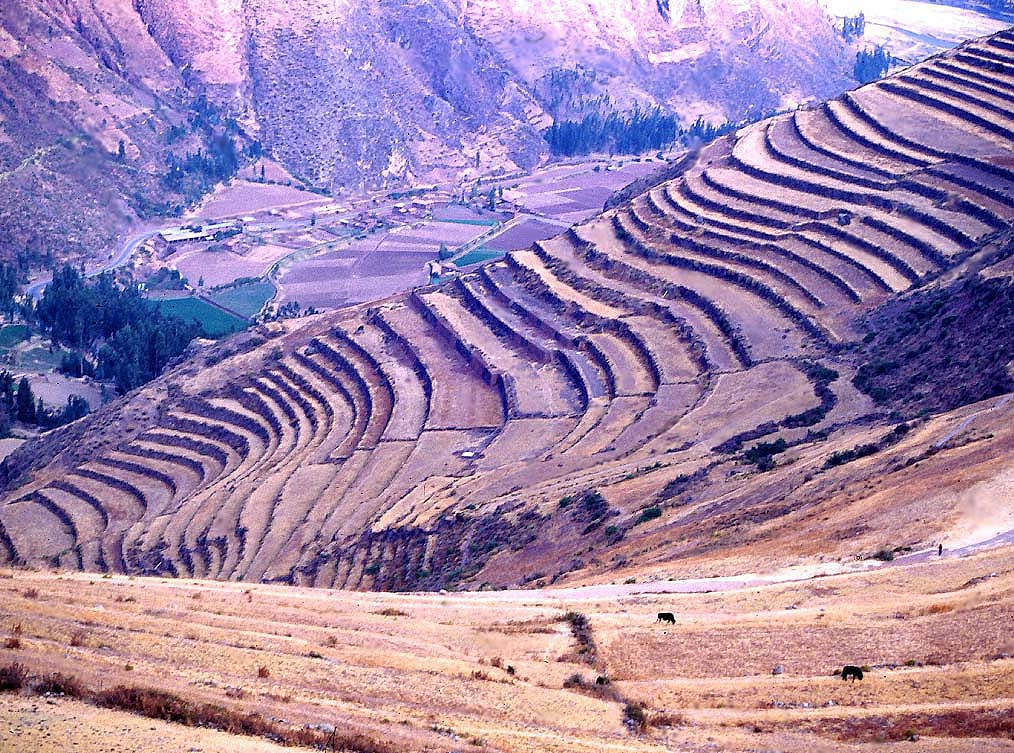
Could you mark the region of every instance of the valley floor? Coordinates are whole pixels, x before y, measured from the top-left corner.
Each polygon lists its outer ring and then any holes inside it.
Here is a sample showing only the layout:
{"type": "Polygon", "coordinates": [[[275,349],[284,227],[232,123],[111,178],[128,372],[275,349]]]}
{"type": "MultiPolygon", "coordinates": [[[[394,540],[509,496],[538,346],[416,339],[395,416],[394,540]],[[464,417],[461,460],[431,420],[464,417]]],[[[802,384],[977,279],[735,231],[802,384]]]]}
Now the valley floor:
{"type": "MultiPolygon", "coordinates": [[[[195,704],[221,705],[238,712],[254,712],[287,727],[358,732],[387,750],[539,751],[766,750],[793,751],[894,750],[898,740],[910,751],[1014,751],[1014,547],[1008,544],[984,551],[792,581],[696,593],[626,593],[618,589],[407,594],[360,593],[251,584],[0,570],[0,629],[20,646],[0,650],[0,667],[19,661],[36,677],[56,671],[76,677],[88,695],[120,685],[167,690],[195,704]],[[844,682],[834,674],[846,663],[870,667],[862,682],[844,682]],[[648,725],[639,731],[624,721],[627,704],[642,705],[648,725]],[[655,621],[659,611],[674,612],[675,626],[655,621]]],[[[231,751],[274,750],[266,740],[156,721],[57,696],[22,694],[0,694],[0,751],[231,751]]]]}

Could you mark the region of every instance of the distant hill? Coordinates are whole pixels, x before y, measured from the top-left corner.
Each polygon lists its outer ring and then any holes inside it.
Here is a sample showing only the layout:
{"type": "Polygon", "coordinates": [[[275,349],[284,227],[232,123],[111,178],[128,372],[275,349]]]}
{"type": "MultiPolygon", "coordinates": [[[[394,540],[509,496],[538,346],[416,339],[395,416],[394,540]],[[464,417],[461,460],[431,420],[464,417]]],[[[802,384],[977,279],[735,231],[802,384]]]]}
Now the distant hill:
{"type": "Polygon", "coordinates": [[[925,546],[971,514],[978,532],[1006,515],[1013,429],[1009,315],[1014,178],[1014,32],[966,45],[823,105],[764,120],[703,147],[676,175],[562,235],[459,278],[373,305],[262,327],[213,347],[97,413],[21,448],[1,464],[0,559],[80,568],[377,589],[524,584],[619,577],[625,570],[692,572],[698,557],[724,551],[728,562],[793,562],[802,557],[892,556],[893,548],[925,546]]]}
{"type": "Polygon", "coordinates": [[[810,0],[786,7],[768,0],[692,4],[552,1],[535,13],[522,3],[445,2],[434,0],[335,3],[315,0],[280,5],[265,0],[219,3],[138,0],[134,3],[43,0],[31,3],[6,3],[0,10],[0,256],[39,266],[52,258],[105,257],[116,233],[139,218],[176,212],[243,163],[267,152],[306,185],[337,192],[425,183],[534,166],[547,156],[541,132],[555,116],[660,103],[693,120],[700,113],[716,121],[760,113],[835,94],[847,86],[851,65],[828,17],[810,0]]]}

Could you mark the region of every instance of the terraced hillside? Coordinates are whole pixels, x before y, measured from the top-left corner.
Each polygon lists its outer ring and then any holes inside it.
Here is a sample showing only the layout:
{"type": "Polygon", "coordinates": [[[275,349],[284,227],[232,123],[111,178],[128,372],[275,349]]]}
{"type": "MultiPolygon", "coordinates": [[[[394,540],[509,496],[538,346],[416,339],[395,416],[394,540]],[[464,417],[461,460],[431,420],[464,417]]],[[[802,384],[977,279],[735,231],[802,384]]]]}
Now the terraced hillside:
{"type": "Polygon", "coordinates": [[[95,416],[23,449],[3,463],[5,493],[0,511],[0,559],[65,567],[376,589],[434,588],[447,584],[547,582],[633,568],[694,568],[695,556],[723,546],[731,556],[803,555],[852,556],[887,546],[926,546],[961,515],[968,494],[995,501],[1010,484],[1011,403],[1003,399],[905,423],[853,388],[858,317],[909,288],[961,272],[1008,279],[1014,199],[1014,33],[1008,32],[963,47],[822,106],[766,120],[702,148],[683,174],[564,234],[448,283],[354,309],[260,329],[205,352],[95,416]]]}

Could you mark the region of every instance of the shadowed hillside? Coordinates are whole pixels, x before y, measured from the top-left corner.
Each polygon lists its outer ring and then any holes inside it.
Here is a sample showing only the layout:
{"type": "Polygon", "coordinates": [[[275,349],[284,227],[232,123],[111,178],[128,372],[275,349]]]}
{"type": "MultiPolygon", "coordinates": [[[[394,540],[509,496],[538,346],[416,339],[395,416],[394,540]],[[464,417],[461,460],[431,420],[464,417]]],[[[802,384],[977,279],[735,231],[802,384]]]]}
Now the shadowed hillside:
{"type": "MultiPolygon", "coordinates": [[[[1010,228],[1014,205],[1014,35],[1006,33],[961,48],[818,107],[768,119],[707,145],[673,178],[567,233],[440,286],[333,314],[264,327],[210,349],[92,417],[23,448],[5,461],[0,558],[78,568],[375,589],[408,589],[559,582],[628,571],[688,572],[721,550],[728,568],[814,556],[851,559],[927,546],[945,531],[1002,525],[1014,407],[991,385],[958,401],[991,400],[909,420],[857,389],[852,380],[871,356],[859,348],[861,317],[919,285],[946,298],[960,276],[966,296],[1008,284],[1010,228]]],[[[894,326],[883,312],[866,321],[894,326]]]]}

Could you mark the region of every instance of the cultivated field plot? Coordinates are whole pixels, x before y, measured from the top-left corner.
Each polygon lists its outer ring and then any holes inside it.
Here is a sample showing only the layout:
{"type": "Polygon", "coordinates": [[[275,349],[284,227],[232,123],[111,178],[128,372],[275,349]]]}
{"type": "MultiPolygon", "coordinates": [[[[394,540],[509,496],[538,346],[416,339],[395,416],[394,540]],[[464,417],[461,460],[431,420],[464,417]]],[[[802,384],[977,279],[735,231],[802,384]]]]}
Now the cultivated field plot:
{"type": "Polygon", "coordinates": [[[205,287],[210,287],[228,284],[239,278],[250,277],[259,277],[265,274],[272,265],[281,259],[293,253],[298,247],[268,243],[252,245],[241,254],[227,249],[213,251],[197,249],[183,251],[169,258],[168,263],[174,267],[195,286],[202,279],[205,287]]]}
{"type": "Polygon", "coordinates": [[[598,214],[611,194],[660,167],[664,163],[645,160],[614,161],[589,159],[584,161],[553,166],[505,185],[504,198],[536,213],[571,223],[576,223],[598,214]]]}
{"type": "Polygon", "coordinates": [[[206,336],[212,338],[219,338],[244,330],[250,322],[213,305],[209,302],[193,296],[187,296],[178,298],[169,298],[158,300],[156,304],[164,314],[174,316],[188,322],[195,321],[201,326],[206,336]]]}
{"type": "Polygon", "coordinates": [[[208,298],[218,305],[235,312],[247,318],[253,318],[261,309],[266,302],[275,294],[273,283],[263,281],[231,286],[208,293],[208,298]]]}
{"type": "Polygon", "coordinates": [[[1014,616],[1014,551],[1007,547],[973,556],[933,558],[925,562],[760,586],[721,580],[684,584],[701,592],[642,593],[647,584],[564,590],[402,595],[362,594],[245,584],[1,571],[0,620],[8,647],[0,650],[0,667],[19,661],[34,678],[56,671],[80,682],[84,703],[56,696],[44,704],[19,693],[0,693],[0,745],[5,750],[44,750],[53,738],[81,753],[99,753],[124,736],[141,750],[151,728],[159,731],[161,750],[266,750],[258,737],[226,741],[221,734],[94,707],[93,694],[119,686],[165,690],[198,708],[211,706],[277,720],[281,732],[337,729],[392,753],[411,750],[548,751],[778,750],[796,752],[894,749],[969,752],[1014,750],[1014,662],[1009,627],[1014,616]],[[864,667],[862,682],[844,682],[836,675],[846,663],[864,667]],[[657,622],[657,612],[673,612],[675,624],[657,622]]]}
{"type": "Polygon", "coordinates": [[[324,205],[334,200],[286,185],[252,182],[244,180],[235,180],[220,187],[190,216],[214,220],[252,214],[281,207],[308,207],[314,205],[324,205]]]}
{"type": "Polygon", "coordinates": [[[437,259],[441,245],[453,249],[476,238],[489,230],[489,225],[450,219],[422,222],[380,231],[360,240],[356,240],[341,249],[298,261],[283,271],[279,278],[280,302],[296,300],[303,306],[312,306],[320,309],[335,308],[387,297],[426,284],[429,280],[426,263],[437,259]]]}
{"type": "Polygon", "coordinates": [[[489,239],[484,245],[490,248],[505,251],[520,250],[528,248],[537,241],[543,240],[554,237],[564,231],[567,227],[535,218],[525,218],[489,239]]]}

